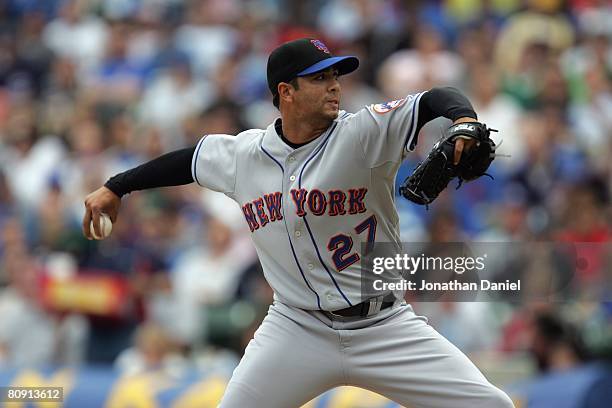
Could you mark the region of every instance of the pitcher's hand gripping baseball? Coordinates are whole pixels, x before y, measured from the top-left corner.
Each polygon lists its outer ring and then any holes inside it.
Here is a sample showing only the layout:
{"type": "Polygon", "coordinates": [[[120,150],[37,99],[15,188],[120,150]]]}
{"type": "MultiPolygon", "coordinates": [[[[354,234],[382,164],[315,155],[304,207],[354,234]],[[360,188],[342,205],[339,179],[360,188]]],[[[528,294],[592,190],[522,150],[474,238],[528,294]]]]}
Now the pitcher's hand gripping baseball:
{"type": "Polygon", "coordinates": [[[447,132],[435,145],[425,160],[419,164],[412,174],[404,181],[399,190],[400,194],[409,200],[421,205],[427,205],[435,200],[453,178],[459,177],[459,186],[465,181],[471,181],[488,174],[486,172],[495,157],[495,151],[497,147],[490,137],[490,132],[498,130],[488,128],[485,124],[477,122],[467,122],[456,124],[450,127],[447,132]],[[458,163],[454,160],[456,149],[456,143],[458,139],[472,140],[471,147],[462,152],[458,163]]]}
{"type": "Polygon", "coordinates": [[[105,235],[100,225],[101,215],[103,213],[108,215],[113,223],[116,221],[119,209],[121,203],[121,199],[107,187],[101,187],[87,196],[84,203],[85,205],[85,212],[82,225],[83,233],[88,239],[93,239],[95,238],[90,229],[90,223],[93,223],[94,233],[99,237],[104,237],[105,235]]]}

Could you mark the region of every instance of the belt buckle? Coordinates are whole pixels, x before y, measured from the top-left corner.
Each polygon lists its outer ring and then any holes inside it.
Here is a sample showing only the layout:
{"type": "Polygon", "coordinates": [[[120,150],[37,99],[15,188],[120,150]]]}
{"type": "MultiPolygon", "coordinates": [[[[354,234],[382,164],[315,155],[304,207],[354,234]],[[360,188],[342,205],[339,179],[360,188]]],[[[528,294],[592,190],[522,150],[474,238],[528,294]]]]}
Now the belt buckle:
{"type": "Polygon", "coordinates": [[[364,317],[370,317],[380,312],[382,306],[384,295],[379,295],[378,297],[372,298],[368,300],[368,308],[367,312],[364,317]]]}
{"type": "MultiPolygon", "coordinates": [[[[388,294],[386,295],[380,295],[361,302],[368,305],[366,306],[364,305],[362,313],[352,316],[355,317],[361,317],[361,318],[374,316],[379,313],[385,300],[385,298],[388,294]]],[[[339,314],[333,312],[335,311],[325,311],[325,313],[337,318],[345,319],[349,317],[339,314]]]]}

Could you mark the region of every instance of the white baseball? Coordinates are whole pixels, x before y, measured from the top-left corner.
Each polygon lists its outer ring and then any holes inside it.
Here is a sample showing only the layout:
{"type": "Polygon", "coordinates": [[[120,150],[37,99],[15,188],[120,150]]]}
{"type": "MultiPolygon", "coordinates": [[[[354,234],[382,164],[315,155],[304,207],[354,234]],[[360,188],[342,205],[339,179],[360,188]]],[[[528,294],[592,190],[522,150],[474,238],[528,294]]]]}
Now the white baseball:
{"type": "Polygon", "coordinates": [[[90,225],[90,230],[91,234],[96,240],[100,240],[108,237],[112,230],[112,222],[109,216],[105,213],[101,213],[100,218],[100,226],[102,237],[97,235],[94,229],[93,219],[91,220],[90,225]]]}

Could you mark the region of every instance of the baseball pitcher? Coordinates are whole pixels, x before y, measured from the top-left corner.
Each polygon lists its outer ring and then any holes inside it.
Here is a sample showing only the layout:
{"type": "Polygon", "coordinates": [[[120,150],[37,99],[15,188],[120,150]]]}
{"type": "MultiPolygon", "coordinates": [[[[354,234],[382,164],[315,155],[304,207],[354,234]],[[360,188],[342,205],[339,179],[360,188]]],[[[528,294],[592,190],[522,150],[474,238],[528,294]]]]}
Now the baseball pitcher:
{"type": "Polygon", "coordinates": [[[241,206],[266,277],[274,292],[274,301],[231,378],[220,406],[224,408],[277,408],[298,407],[331,388],[345,384],[365,388],[409,407],[488,408],[514,407],[508,396],[490,383],[462,352],[439,334],[395,293],[384,293],[363,301],[360,276],[360,245],[379,242],[400,243],[398,215],[394,203],[394,180],[403,159],[415,148],[419,131],[426,122],[441,116],[452,119],[453,126],[401,188],[401,195],[419,204],[430,204],[452,179],[471,180],[484,174],[495,155],[487,127],[479,123],[470,102],[454,88],[436,88],[394,101],[368,106],[353,114],[340,110],[341,88],[338,77],[356,70],[360,62],[354,56],[333,56],[323,42],[315,39],[301,39],[283,44],[270,54],[267,67],[268,85],[281,116],[265,129],[251,129],[236,135],[212,134],[203,136],[195,147],[172,152],[109,179],[103,187],[86,196],[83,232],[90,239],[90,220],[99,236],[100,213],[107,213],[115,222],[123,195],[138,190],[192,183],[226,194],[241,206]]]}

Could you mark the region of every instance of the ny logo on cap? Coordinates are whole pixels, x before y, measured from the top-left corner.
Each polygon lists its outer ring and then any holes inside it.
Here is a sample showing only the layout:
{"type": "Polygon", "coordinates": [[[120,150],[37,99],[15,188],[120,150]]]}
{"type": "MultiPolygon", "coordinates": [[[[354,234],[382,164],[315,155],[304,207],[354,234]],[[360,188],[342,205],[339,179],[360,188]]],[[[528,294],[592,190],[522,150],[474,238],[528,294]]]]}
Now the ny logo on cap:
{"type": "Polygon", "coordinates": [[[320,50],[328,54],[330,54],[330,51],[322,41],[315,39],[309,41],[320,50]]]}

